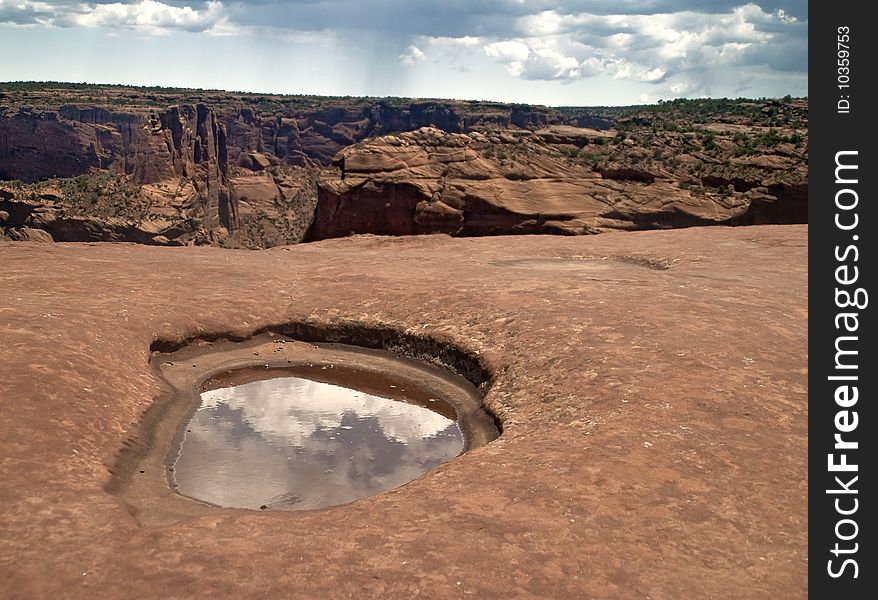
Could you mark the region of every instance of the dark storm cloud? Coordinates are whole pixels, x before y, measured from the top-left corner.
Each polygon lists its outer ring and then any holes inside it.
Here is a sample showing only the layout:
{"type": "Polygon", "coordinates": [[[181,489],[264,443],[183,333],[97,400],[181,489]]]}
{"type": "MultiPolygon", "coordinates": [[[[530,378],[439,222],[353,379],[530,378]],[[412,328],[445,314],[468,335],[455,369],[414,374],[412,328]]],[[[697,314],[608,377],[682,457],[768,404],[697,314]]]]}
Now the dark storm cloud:
{"type": "MultiPolygon", "coordinates": [[[[0,0],[0,21],[21,24],[37,23],[54,18],[58,26],[73,26],[75,22],[65,16],[86,14],[95,6],[109,14],[108,8],[126,7],[129,12],[145,13],[132,8],[145,3],[165,7],[178,13],[182,9],[199,13],[221,12],[228,17],[230,22],[240,26],[256,26],[306,31],[358,29],[398,36],[444,36],[451,37],[474,36],[506,38],[522,35],[521,18],[549,11],[562,15],[649,15],[690,12],[707,15],[725,13],[747,2],[720,0],[599,0],[595,1],[501,0],[326,0],[296,0],[285,2],[262,0],[211,2],[183,0],[144,0],[123,2],[59,0],[42,2],[27,0],[0,0]]],[[[778,12],[803,21],[807,16],[807,2],[803,0],[792,1],[763,0],[757,3],[768,15],[778,12]]]]}
{"type": "MultiPolygon", "coordinates": [[[[647,15],[688,11],[711,14],[726,12],[748,2],[721,0],[605,0],[592,1],[504,0],[384,0],[295,0],[288,2],[261,0],[250,0],[224,3],[239,23],[274,24],[285,22],[287,26],[307,29],[362,28],[377,30],[396,31],[424,35],[455,35],[516,34],[512,22],[517,18],[550,10],[563,14],[587,13],[597,15],[647,15]]],[[[807,17],[807,2],[803,0],[784,1],[766,0],[757,3],[767,12],[781,11],[802,21],[807,17]]],[[[171,1],[171,5],[194,5],[199,3],[171,1]]]]}
{"type": "Polygon", "coordinates": [[[418,35],[459,37],[465,35],[500,36],[510,33],[516,18],[530,13],[524,6],[501,0],[426,0],[418,2],[398,0],[377,0],[369,2],[350,0],[271,2],[257,0],[246,2],[228,2],[226,7],[234,22],[245,25],[268,26],[283,26],[305,30],[321,30],[332,29],[373,31],[400,37],[418,35]]]}
{"type": "Polygon", "coordinates": [[[23,25],[35,24],[44,19],[51,17],[52,13],[48,11],[45,5],[41,6],[40,3],[15,1],[10,1],[0,0],[0,24],[23,25]]]}
{"type": "MultiPolygon", "coordinates": [[[[624,15],[648,15],[687,12],[714,14],[729,12],[747,1],[707,0],[601,0],[595,1],[493,0],[376,0],[367,2],[360,0],[295,0],[291,2],[277,2],[262,0],[224,3],[236,22],[243,24],[285,26],[302,29],[365,29],[398,34],[440,36],[514,36],[522,32],[517,27],[518,18],[547,11],[563,14],[624,15]]],[[[768,13],[782,12],[803,21],[807,16],[807,2],[766,0],[757,3],[768,13]]]]}

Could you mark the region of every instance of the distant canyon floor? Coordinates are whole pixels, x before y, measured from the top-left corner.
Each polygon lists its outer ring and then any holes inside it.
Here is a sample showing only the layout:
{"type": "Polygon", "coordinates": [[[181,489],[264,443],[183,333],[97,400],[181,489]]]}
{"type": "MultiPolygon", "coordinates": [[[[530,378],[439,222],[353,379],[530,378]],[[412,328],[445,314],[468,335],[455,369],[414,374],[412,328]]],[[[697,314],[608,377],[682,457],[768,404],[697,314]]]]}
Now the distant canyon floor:
{"type": "Polygon", "coordinates": [[[400,237],[357,236],[258,251],[104,243],[80,244],[0,243],[0,343],[3,477],[0,517],[0,573],[4,598],[653,598],[802,598],[807,586],[807,227],[802,224],[611,233],[596,236],[400,237]],[[192,340],[243,339],[265,328],[286,326],[411,353],[444,359],[479,379],[484,406],[503,423],[501,436],[400,488],[344,506],[301,512],[231,510],[145,527],[107,487],[122,448],[137,444],[140,419],[164,389],[148,363],[152,352],[192,340]]]}

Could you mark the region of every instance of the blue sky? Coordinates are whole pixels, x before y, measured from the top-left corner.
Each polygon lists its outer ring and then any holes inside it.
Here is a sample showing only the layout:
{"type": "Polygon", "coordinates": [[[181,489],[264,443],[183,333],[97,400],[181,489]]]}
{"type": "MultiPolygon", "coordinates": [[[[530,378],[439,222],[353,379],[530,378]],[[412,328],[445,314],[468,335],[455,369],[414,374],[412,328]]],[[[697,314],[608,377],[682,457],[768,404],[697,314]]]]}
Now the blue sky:
{"type": "Polygon", "coordinates": [[[257,92],[484,99],[558,105],[635,104],[679,97],[802,96],[807,94],[807,1],[631,0],[564,1],[522,0],[351,0],[237,1],[141,0],[122,2],[0,0],[0,80],[49,80],[213,88],[257,92]]]}

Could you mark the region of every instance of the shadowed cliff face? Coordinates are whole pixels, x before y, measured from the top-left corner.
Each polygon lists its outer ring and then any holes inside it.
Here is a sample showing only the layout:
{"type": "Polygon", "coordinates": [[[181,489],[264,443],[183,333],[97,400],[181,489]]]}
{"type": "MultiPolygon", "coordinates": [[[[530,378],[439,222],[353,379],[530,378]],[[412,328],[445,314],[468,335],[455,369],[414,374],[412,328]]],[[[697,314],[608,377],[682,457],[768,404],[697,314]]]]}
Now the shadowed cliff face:
{"type": "Polygon", "coordinates": [[[135,179],[141,183],[155,183],[171,179],[190,180],[195,189],[196,195],[189,198],[190,206],[202,220],[202,227],[209,232],[221,227],[232,232],[238,225],[236,200],[230,190],[226,135],[224,126],[218,123],[215,112],[203,103],[193,107],[186,105],[172,108],[148,120],[145,154],[135,162],[135,179]]]}
{"type": "Polygon", "coordinates": [[[237,225],[237,210],[229,185],[226,133],[212,109],[202,103],[195,106],[185,105],[148,115],[116,113],[101,109],[80,110],[75,107],[63,107],[57,112],[34,113],[23,109],[11,117],[0,118],[0,177],[31,182],[51,177],[75,177],[97,169],[129,174],[135,184],[153,184],[172,180],[189,182],[195,190],[186,202],[197,212],[208,232],[220,226],[233,231],[237,225]]]}
{"type": "Polygon", "coordinates": [[[59,114],[52,112],[45,113],[22,110],[12,115],[0,119],[0,179],[17,179],[30,182],[52,176],[67,177],[78,175],[92,168],[108,168],[115,150],[121,149],[121,135],[117,141],[111,128],[97,127],[59,118],[59,114]]]}
{"type": "MultiPolygon", "coordinates": [[[[351,100],[325,98],[306,103],[272,97],[236,98],[231,94],[213,98],[206,102],[176,103],[177,96],[163,98],[152,95],[136,104],[134,92],[112,99],[121,104],[132,103],[132,107],[118,108],[64,104],[50,93],[36,101],[31,97],[16,106],[0,110],[0,179],[18,179],[28,182],[55,177],[68,177],[85,173],[91,168],[105,168],[120,158],[127,174],[137,169],[147,183],[158,175],[149,169],[163,167],[142,154],[147,132],[156,133],[155,124],[170,132],[173,149],[179,151],[187,141],[186,127],[207,140],[213,126],[223,126],[228,157],[235,164],[245,168],[260,168],[267,165],[326,166],[338,151],[367,137],[433,126],[448,132],[462,132],[483,129],[529,128],[564,122],[568,117],[556,110],[545,107],[484,102],[351,100]]],[[[598,120],[609,128],[610,120],[598,120]]]]}

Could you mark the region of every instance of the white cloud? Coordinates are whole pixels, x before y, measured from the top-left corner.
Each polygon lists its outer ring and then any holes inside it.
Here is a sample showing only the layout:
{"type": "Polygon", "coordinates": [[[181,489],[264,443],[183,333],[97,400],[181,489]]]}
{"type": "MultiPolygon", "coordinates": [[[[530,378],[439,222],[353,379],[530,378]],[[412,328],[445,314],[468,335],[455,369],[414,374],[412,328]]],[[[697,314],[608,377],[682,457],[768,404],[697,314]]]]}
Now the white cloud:
{"type": "MultiPolygon", "coordinates": [[[[523,36],[485,43],[484,52],[507,69],[511,75],[525,79],[568,80],[603,75],[619,80],[652,84],[661,83],[678,74],[703,72],[759,64],[768,64],[793,70],[789,60],[771,58],[784,40],[803,34],[804,25],[780,10],[769,13],[756,4],[750,3],[718,13],[687,11],[653,14],[596,15],[587,13],[563,14],[553,10],[522,17],[517,22],[523,36]]],[[[686,90],[702,89],[690,82],[685,85],[686,90]]],[[[783,47],[785,57],[796,49],[783,47]]],[[[674,89],[681,90],[679,82],[674,89]]]]}
{"type": "Polygon", "coordinates": [[[777,9],[774,14],[777,18],[784,22],[795,22],[798,20],[795,16],[789,15],[782,9],[777,9]]]}
{"type": "Polygon", "coordinates": [[[690,87],[689,83],[681,82],[669,85],[669,89],[673,94],[678,95],[684,94],[690,87]]]}
{"type": "Polygon", "coordinates": [[[386,437],[403,443],[435,436],[455,422],[426,408],[333,385],[295,377],[286,377],[253,382],[233,387],[208,391],[201,394],[201,409],[211,409],[223,405],[241,411],[245,422],[255,431],[267,437],[273,437],[283,443],[300,445],[318,430],[339,428],[346,414],[374,417],[386,437]]]}
{"type": "Polygon", "coordinates": [[[537,37],[540,36],[555,35],[564,31],[567,27],[565,26],[571,17],[564,17],[552,9],[537,14],[524,16],[519,19],[518,24],[523,33],[529,36],[537,37]]]}
{"type": "Polygon", "coordinates": [[[208,1],[203,10],[197,10],[187,6],[178,7],[153,0],[141,0],[140,2],[127,4],[120,3],[90,5],[87,12],[71,15],[66,19],[70,26],[123,28],[144,30],[151,33],[159,33],[164,30],[173,29],[189,31],[205,31],[221,21],[224,15],[224,8],[220,1],[208,1]]]}
{"type": "Polygon", "coordinates": [[[623,59],[617,61],[611,65],[612,74],[615,79],[645,82],[655,82],[661,80],[665,75],[665,71],[658,67],[650,69],[641,65],[623,59]]]}
{"type": "Polygon", "coordinates": [[[393,488],[419,477],[428,469],[458,455],[465,443],[456,422],[425,408],[309,380],[289,377],[247,383],[236,387],[201,393],[202,404],[187,424],[179,456],[174,464],[174,475],[179,493],[226,506],[257,508],[262,506],[307,509],[347,502],[393,488]]]}
{"type": "Polygon", "coordinates": [[[128,29],[137,30],[153,35],[160,35],[175,30],[202,32],[217,28],[217,32],[228,35],[236,28],[228,19],[222,2],[214,0],[202,3],[200,7],[178,6],[154,0],[140,0],[136,2],[122,3],[75,4],[67,2],[33,2],[29,0],[0,0],[0,23],[7,23],[66,28],[105,28],[111,30],[128,29]]]}
{"type": "Polygon", "coordinates": [[[521,62],[527,59],[530,53],[528,45],[522,41],[516,40],[506,40],[487,44],[484,48],[485,53],[499,62],[506,63],[521,62]]]}
{"type": "Polygon", "coordinates": [[[537,38],[530,41],[530,53],[527,60],[523,64],[522,76],[527,79],[549,80],[554,79],[574,79],[581,76],[580,64],[579,60],[565,52],[553,38],[544,39],[537,38]]]}
{"type": "Polygon", "coordinates": [[[411,66],[417,63],[426,60],[426,54],[415,45],[409,45],[406,50],[407,51],[398,57],[401,64],[405,66],[411,66]]]}
{"type": "Polygon", "coordinates": [[[470,72],[472,53],[481,47],[481,38],[474,36],[451,37],[445,36],[418,36],[414,41],[420,46],[425,48],[425,54],[429,54],[432,59],[438,61],[443,61],[451,68],[459,72],[470,72]]]}

